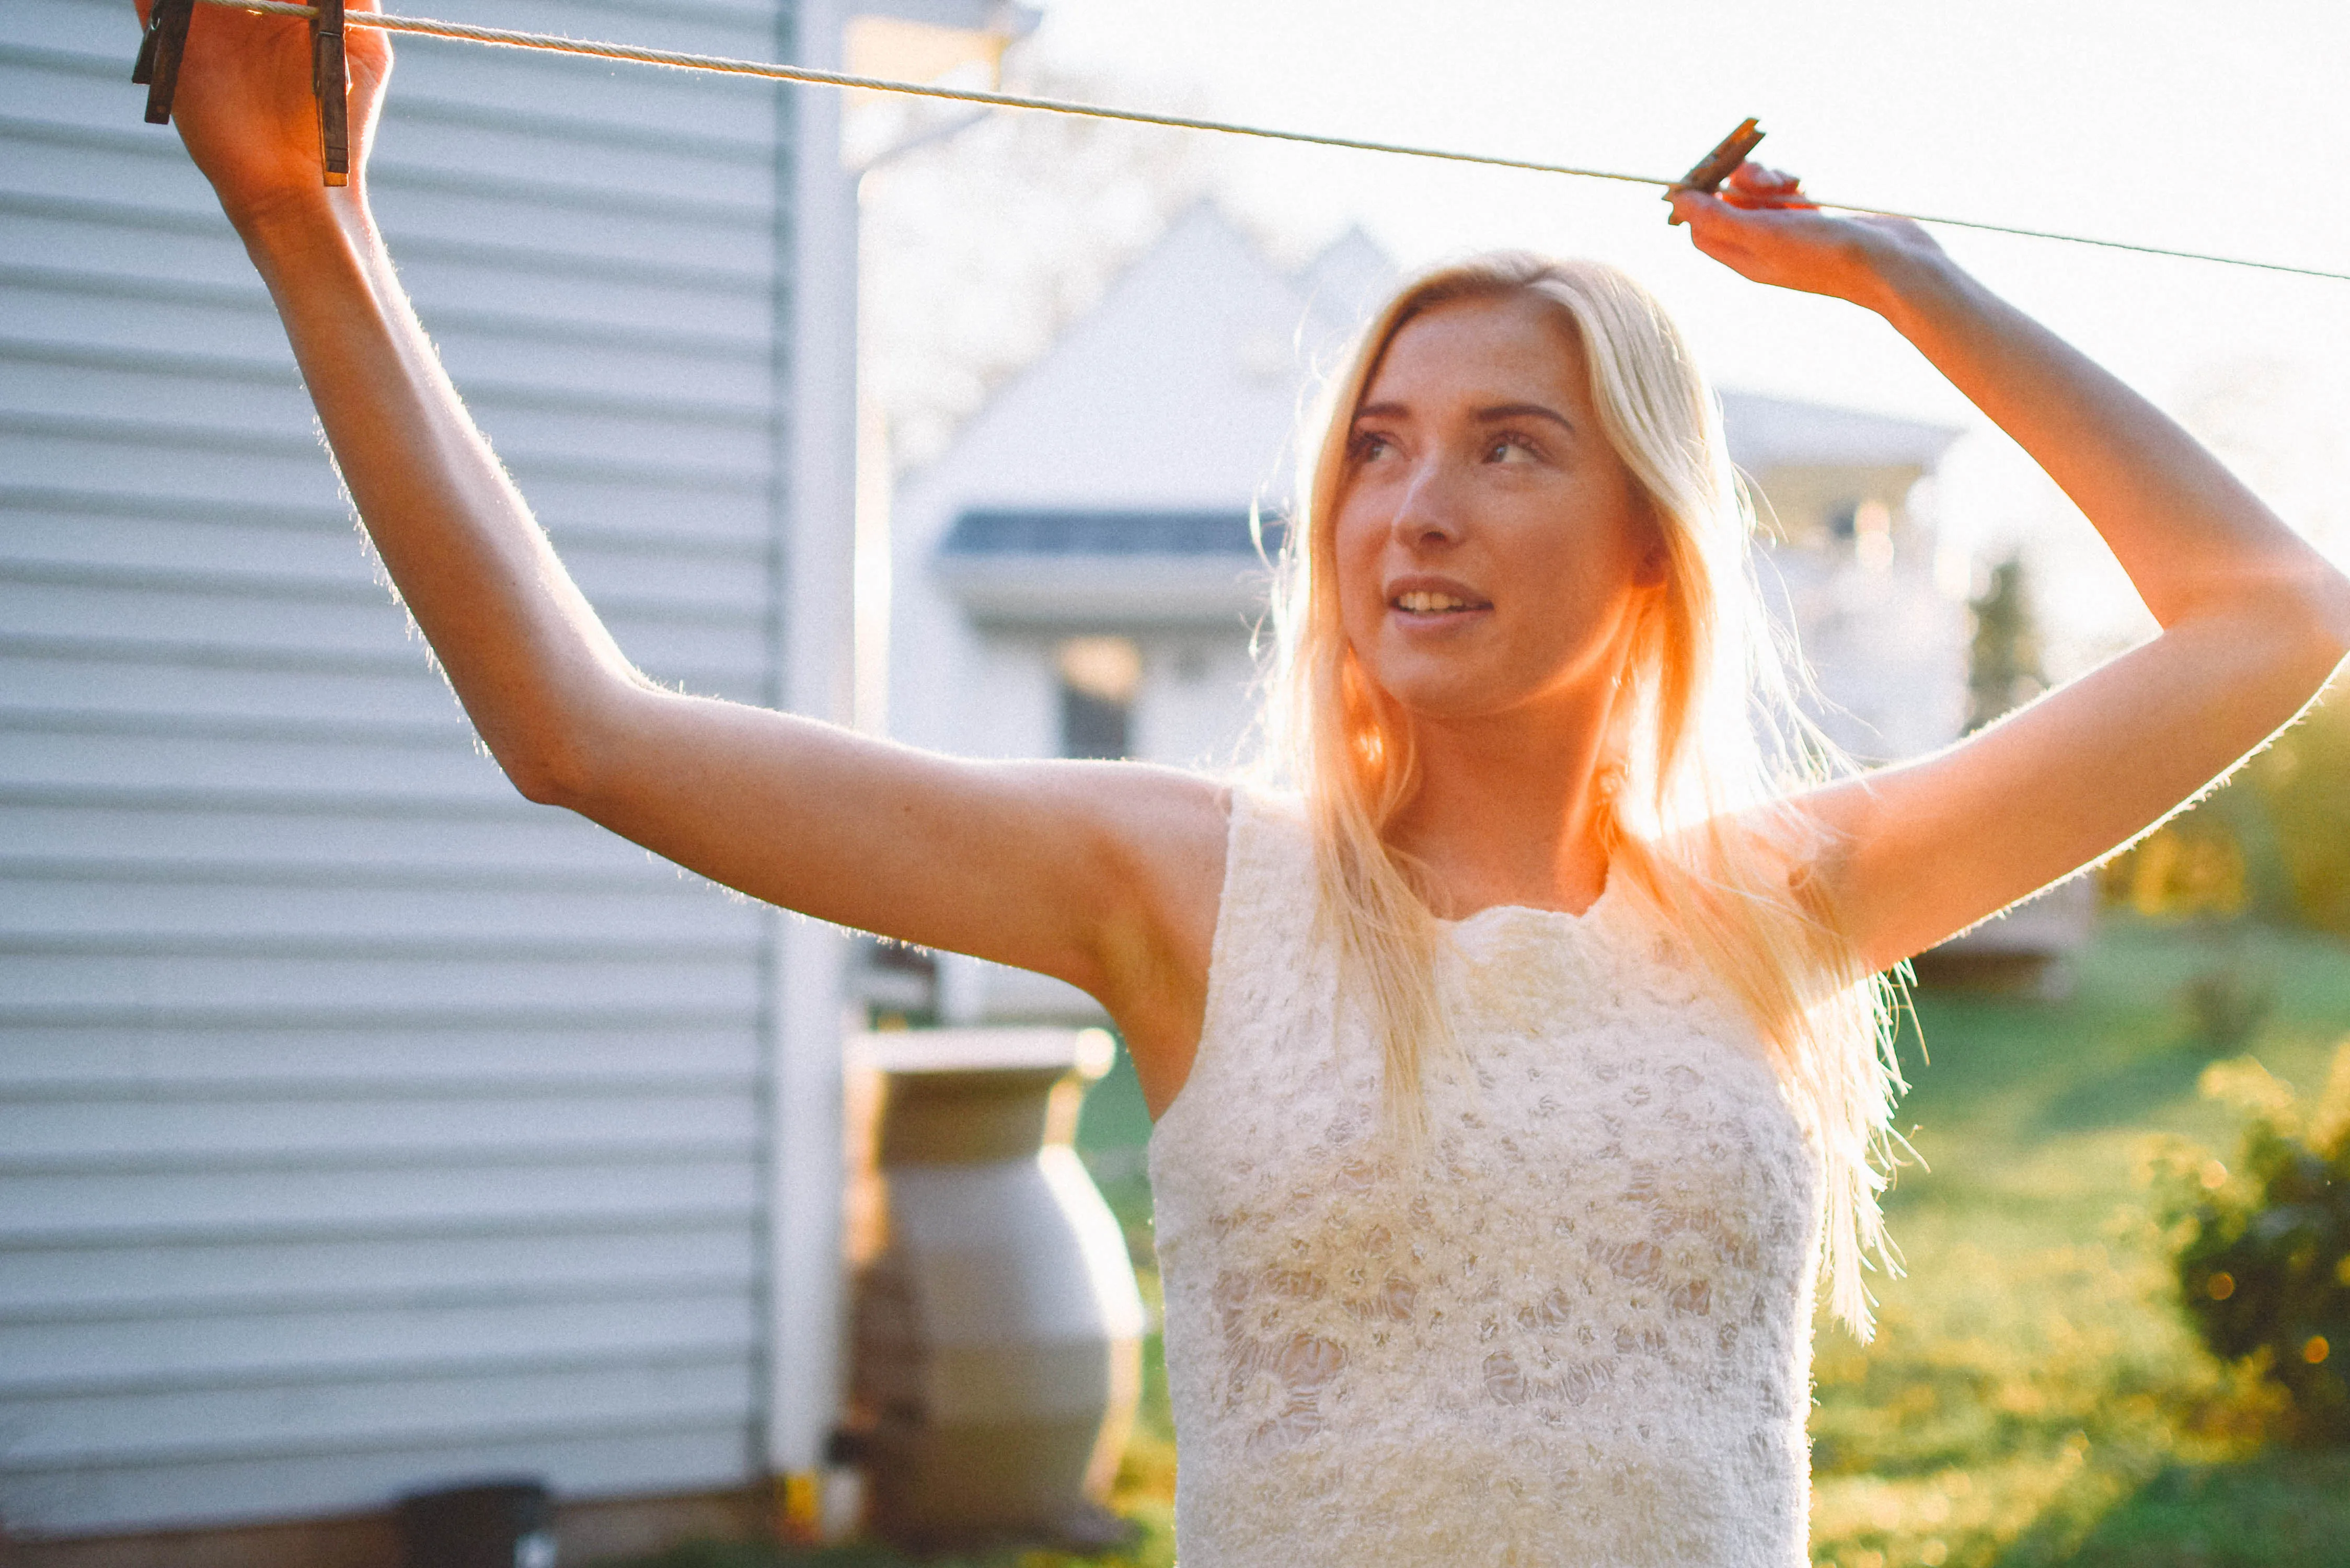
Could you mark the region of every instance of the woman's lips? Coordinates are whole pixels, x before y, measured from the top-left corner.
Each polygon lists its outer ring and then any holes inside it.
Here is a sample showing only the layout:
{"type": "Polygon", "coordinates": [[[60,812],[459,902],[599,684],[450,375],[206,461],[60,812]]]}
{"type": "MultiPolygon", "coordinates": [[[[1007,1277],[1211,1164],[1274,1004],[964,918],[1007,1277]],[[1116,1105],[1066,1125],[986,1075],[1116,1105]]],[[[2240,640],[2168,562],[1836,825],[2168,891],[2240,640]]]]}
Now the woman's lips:
{"type": "Polygon", "coordinates": [[[1453,596],[1427,591],[1420,591],[1399,595],[1394,602],[1397,607],[1413,613],[1452,613],[1487,607],[1453,596]]]}
{"type": "Polygon", "coordinates": [[[1462,584],[1444,579],[1408,579],[1390,585],[1388,599],[1388,607],[1411,621],[1429,622],[1456,619],[1492,610],[1491,601],[1462,584]]]}

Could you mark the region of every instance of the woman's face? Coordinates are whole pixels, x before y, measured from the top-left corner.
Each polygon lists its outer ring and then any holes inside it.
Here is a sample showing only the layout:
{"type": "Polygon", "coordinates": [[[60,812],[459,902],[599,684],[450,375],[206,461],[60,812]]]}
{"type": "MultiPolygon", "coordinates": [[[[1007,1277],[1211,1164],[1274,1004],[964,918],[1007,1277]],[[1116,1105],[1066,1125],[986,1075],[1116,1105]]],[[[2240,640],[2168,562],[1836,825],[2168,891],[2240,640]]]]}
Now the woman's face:
{"type": "Polygon", "coordinates": [[[1477,718],[1603,688],[1612,680],[1638,607],[1662,583],[1662,552],[1648,506],[1599,427],[1579,338],[1558,306],[1528,293],[1449,302],[1411,319],[1390,341],[1353,421],[1335,529],[1337,592],[1344,631],[1367,675],[1409,711],[1434,718],[1477,718]]]}

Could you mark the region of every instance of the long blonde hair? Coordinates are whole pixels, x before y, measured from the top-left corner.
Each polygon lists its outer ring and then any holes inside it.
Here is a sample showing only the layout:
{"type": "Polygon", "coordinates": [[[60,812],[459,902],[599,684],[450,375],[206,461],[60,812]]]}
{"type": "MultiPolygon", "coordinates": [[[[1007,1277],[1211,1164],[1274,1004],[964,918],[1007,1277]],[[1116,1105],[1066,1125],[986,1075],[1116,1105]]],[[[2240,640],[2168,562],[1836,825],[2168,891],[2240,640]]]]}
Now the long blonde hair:
{"type": "Polygon", "coordinates": [[[1423,1061],[1456,1048],[1437,995],[1437,955],[1444,937],[1418,870],[1385,836],[1417,790],[1418,770],[1409,717],[1367,677],[1344,635],[1336,587],[1334,519],[1347,481],[1353,415],[1397,332],[1421,313],[1461,300],[1526,294],[1552,303],[1579,336],[1602,428],[1657,518],[1667,578],[1631,630],[1616,722],[1600,754],[1600,826],[1610,877],[1654,924],[1675,934],[1744,1007],[1822,1163],[1825,1200],[1824,1263],[1833,1310],[1865,1341],[1872,1330],[1862,1260],[1871,1254],[1893,1271],[1878,1202],[1893,1158],[1890,1112],[1901,1081],[1889,1028],[1897,993],[1863,968],[1811,871],[1835,846],[1787,795],[1850,765],[1801,713],[1753,573],[1752,507],[1727,456],[1717,402],[1660,304],[1624,273],[1605,265],[1499,252],[1442,267],[1411,281],[1363,328],[1345,367],[1329,380],[1300,454],[1300,490],[1277,567],[1266,726],[1269,758],[1303,790],[1315,834],[1322,936],[1334,942],[1347,992],[1384,1046],[1387,1131],[1411,1146],[1427,1137],[1423,1061]]]}

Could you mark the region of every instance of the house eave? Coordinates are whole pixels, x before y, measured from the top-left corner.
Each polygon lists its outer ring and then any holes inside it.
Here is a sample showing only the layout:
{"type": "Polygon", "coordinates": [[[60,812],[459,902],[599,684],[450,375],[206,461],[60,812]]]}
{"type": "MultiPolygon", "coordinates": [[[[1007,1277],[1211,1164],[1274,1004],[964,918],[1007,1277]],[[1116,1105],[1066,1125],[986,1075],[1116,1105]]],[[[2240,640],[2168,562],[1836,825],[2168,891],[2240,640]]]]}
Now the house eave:
{"type": "Polygon", "coordinates": [[[1229,629],[1264,612],[1271,577],[1263,565],[1252,557],[1228,555],[942,555],[932,565],[935,577],[975,624],[1028,629],[1078,630],[1102,627],[1229,629]]]}

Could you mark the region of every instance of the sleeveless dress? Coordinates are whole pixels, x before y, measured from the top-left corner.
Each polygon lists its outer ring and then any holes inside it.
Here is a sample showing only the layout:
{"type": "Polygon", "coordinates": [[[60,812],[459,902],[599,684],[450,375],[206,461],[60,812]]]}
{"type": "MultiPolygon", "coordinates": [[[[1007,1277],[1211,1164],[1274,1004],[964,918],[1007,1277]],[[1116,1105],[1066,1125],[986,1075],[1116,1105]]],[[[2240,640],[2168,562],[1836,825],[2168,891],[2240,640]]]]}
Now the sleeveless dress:
{"type": "Polygon", "coordinates": [[[1186,1085],[1153,1130],[1149,1151],[1165,1306],[1164,1338],[1178,1446],[1176,1541],[1181,1568],[1461,1568],[1472,1564],[1794,1568],[1807,1563],[1809,1359],[1821,1188],[1817,1159],[1737,1006],[1609,890],[1583,916],[1500,906],[1457,923],[1439,981],[1461,1051],[1426,1075],[1431,1135],[1424,1162],[1406,1169],[1379,1142],[1380,1056],[1355,1009],[1339,1009],[1335,960],[1315,939],[1314,855],[1295,801],[1236,790],[1202,1037],[1186,1085]]]}

